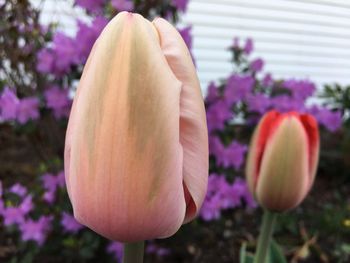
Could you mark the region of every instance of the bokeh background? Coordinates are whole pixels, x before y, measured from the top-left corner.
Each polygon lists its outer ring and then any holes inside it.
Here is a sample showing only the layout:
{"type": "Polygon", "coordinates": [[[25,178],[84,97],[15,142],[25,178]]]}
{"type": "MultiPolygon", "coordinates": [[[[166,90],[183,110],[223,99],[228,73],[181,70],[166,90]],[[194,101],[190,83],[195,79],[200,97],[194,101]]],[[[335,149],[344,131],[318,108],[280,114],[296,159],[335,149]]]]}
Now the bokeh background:
{"type": "Polygon", "coordinates": [[[161,15],[176,25],[192,53],[198,72],[206,105],[210,148],[210,176],[207,196],[198,218],[185,226],[171,239],[147,241],[145,262],[238,262],[240,247],[244,244],[249,251],[254,251],[262,213],[247,189],[244,177],[244,165],[250,137],[257,122],[266,111],[274,109],[284,112],[294,110],[313,114],[319,123],[321,131],[321,153],[317,179],[310,194],[300,207],[280,216],[274,237],[290,262],[350,262],[350,123],[349,119],[350,97],[350,3],[338,0],[269,0],[264,2],[253,0],[242,1],[238,0],[75,0],[0,0],[0,262],[120,262],[122,254],[121,244],[104,239],[75,221],[64,185],[63,159],[64,135],[72,100],[85,62],[92,46],[102,29],[111,18],[123,10],[138,12],[150,19],[161,15]]]}

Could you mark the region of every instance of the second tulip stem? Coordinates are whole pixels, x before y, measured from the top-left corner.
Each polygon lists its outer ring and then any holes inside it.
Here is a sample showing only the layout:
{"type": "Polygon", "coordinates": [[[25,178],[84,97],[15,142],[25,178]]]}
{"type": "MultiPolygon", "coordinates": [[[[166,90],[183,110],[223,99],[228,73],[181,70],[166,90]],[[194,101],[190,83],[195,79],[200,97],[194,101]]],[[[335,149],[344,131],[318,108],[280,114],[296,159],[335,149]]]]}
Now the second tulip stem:
{"type": "Polygon", "coordinates": [[[254,259],[254,263],[265,263],[269,249],[272,237],[274,226],[276,220],[277,214],[269,211],[265,210],[262,223],[261,230],[258,242],[257,250],[254,259]]]}
{"type": "Polygon", "coordinates": [[[123,263],[141,263],[143,262],[144,250],[144,241],[139,241],[141,242],[130,243],[126,243],[124,244],[124,248],[123,263]]]}

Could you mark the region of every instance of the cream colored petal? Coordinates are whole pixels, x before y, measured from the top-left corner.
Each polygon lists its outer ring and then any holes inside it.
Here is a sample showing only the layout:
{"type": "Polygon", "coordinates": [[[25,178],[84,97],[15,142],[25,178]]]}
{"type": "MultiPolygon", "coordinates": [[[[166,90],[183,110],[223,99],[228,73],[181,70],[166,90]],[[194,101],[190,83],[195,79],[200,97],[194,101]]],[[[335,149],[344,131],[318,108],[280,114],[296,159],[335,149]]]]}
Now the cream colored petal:
{"type": "Polygon", "coordinates": [[[308,191],[309,174],[308,167],[308,145],[307,136],[301,122],[294,116],[289,116],[284,118],[274,133],[267,142],[262,159],[256,193],[258,201],[266,208],[275,211],[283,211],[296,207],[304,198],[308,191]]]}
{"type": "Polygon", "coordinates": [[[206,193],[208,176],[208,138],[206,121],[204,104],[196,71],[190,54],[185,43],[175,28],[165,20],[161,18],[156,18],[153,23],[158,32],[161,44],[162,51],[171,69],[177,78],[182,82],[182,86],[180,100],[180,141],[183,148],[183,173],[184,187],[187,199],[187,203],[186,222],[192,220],[200,209],[206,193]]]}

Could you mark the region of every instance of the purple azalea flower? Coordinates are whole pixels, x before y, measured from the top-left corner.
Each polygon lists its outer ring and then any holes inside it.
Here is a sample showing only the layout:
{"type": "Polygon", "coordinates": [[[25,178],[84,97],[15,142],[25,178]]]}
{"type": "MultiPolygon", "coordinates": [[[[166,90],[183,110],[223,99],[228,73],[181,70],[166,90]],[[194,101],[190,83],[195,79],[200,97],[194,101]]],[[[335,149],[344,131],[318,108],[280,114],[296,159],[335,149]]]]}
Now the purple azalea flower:
{"type": "Polygon", "coordinates": [[[223,129],[225,124],[228,120],[232,119],[233,115],[230,109],[227,105],[224,100],[219,100],[209,106],[206,112],[207,119],[207,123],[209,132],[211,132],[215,130],[219,130],[223,129]]]}
{"type": "Polygon", "coordinates": [[[25,222],[21,223],[19,227],[21,232],[21,237],[23,241],[30,241],[28,240],[36,241],[41,247],[45,241],[47,236],[47,232],[50,230],[51,226],[51,222],[53,218],[52,216],[42,216],[38,219],[40,220],[35,221],[31,219],[26,220],[25,222]]]}
{"type": "Polygon", "coordinates": [[[214,196],[210,198],[206,198],[201,208],[200,213],[201,218],[205,221],[210,221],[215,219],[219,219],[221,215],[221,200],[219,196],[218,195],[214,195],[214,196]]]}
{"type": "Polygon", "coordinates": [[[188,0],[172,0],[174,6],[178,9],[183,12],[186,12],[188,3],[188,0]]]}
{"type": "Polygon", "coordinates": [[[41,180],[43,181],[43,185],[46,191],[45,192],[43,196],[43,198],[47,203],[52,204],[55,200],[55,196],[57,188],[58,187],[64,187],[65,183],[64,172],[62,171],[55,176],[51,174],[46,174],[42,175],[41,180]]]}
{"type": "Polygon", "coordinates": [[[94,43],[98,37],[102,30],[106,25],[109,21],[104,17],[96,17],[92,23],[91,27],[80,21],[78,21],[78,31],[76,37],[77,46],[76,47],[78,53],[79,59],[81,62],[85,62],[91,50],[94,43]]]}
{"type": "Polygon", "coordinates": [[[270,100],[272,108],[280,112],[296,111],[303,112],[305,109],[304,102],[301,100],[294,99],[291,97],[287,95],[282,95],[271,98],[270,100]]]}
{"type": "Polygon", "coordinates": [[[312,96],[316,89],[314,83],[311,82],[307,80],[301,80],[289,79],[291,80],[286,80],[283,82],[283,86],[287,89],[291,91],[292,97],[297,100],[303,101],[307,98],[311,96],[312,96]]]}
{"type": "Polygon", "coordinates": [[[52,109],[56,118],[59,118],[68,116],[70,107],[70,100],[68,97],[68,89],[61,89],[57,86],[53,86],[45,91],[45,94],[46,104],[48,108],[52,109]]]}
{"type": "Polygon", "coordinates": [[[254,49],[253,44],[253,40],[250,38],[249,37],[246,41],[245,45],[243,50],[246,55],[249,55],[253,50],[254,49]]]}
{"type": "Polygon", "coordinates": [[[38,98],[34,97],[30,97],[22,99],[21,99],[17,107],[17,119],[20,124],[24,124],[25,123],[29,120],[34,120],[39,118],[39,111],[38,106],[39,108],[39,102],[38,98]]]}
{"type": "Polygon", "coordinates": [[[19,183],[17,183],[13,185],[9,188],[9,192],[13,193],[21,197],[24,197],[27,193],[27,188],[21,184],[19,183]]]}
{"type": "Polygon", "coordinates": [[[246,181],[241,178],[236,178],[232,186],[233,192],[237,192],[240,197],[240,198],[244,200],[248,208],[255,208],[257,207],[257,203],[255,202],[254,198],[250,192],[247,184],[246,181]]]}
{"type": "Polygon", "coordinates": [[[32,200],[32,196],[30,195],[29,195],[25,197],[19,207],[20,208],[24,215],[26,215],[33,209],[34,205],[32,200]]]}
{"type": "Polygon", "coordinates": [[[259,72],[263,69],[264,63],[264,61],[262,59],[258,58],[254,60],[250,63],[250,65],[249,66],[252,71],[255,72],[259,72]]]}
{"type": "Polygon", "coordinates": [[[100,11],[104,2],[104,0],[75,0],[76,4],[81,7],[87,10],[88,12],[95,13],[100,11]]]}
{"type": "Polygon", "coordinates": [[[206,99],[205,99],[207,103],[212,103],[218,99],[219,98],[218,89],[215,84],[214,82],[210,82],[209,86],[208,87],[207,92],[206,99]]]}
{"type": "Polygon", "coordinates": [[[112,242],[108,245],[107,250],[107,252],[114,255],[115,258],[119,261],[121,261],[123,256],[123,247],[122,243],[118,242],[112,242]]]}
{"type": "Polygon", "coordinates": [[[233,141],[229,146],[223,149],[221,149],[221,153],[216,153],[216,160],[218,165],[226,168],[230,167],[234,167],[237,171],[240,168],[244,161],[244,156],[247,150],[247,146],[241,144],[236,141],[233,141]]]}
{"type": "Polygon", "coordinates": [[[253,88],[255,81],[253,77],[251,76],[242,76],[235,74],[233,74],[228,78],[224,93],[224,98],[228,105],[232,106],[231,105],[243,99],[245,99],[248,94],[250,94],[253,88]]]}
{"type": "Polygon", "coordinates": [[[5,207],[4,209],[3,207],[2,215],[4,220],[3,222],[5,226],[9,226],[13,224],[21,224],[24,220],[25,215],[21,208],[17,207],[5,207]]]}
{"type": "Polygon", "coordinates": [[[42,198],[43,198],[43,200],[47,202],[49,204],[53,204],[55,202],[56,194],[56,190],[51,189],[46,191],[45,191],[42,198]]]}
{"type": "Polygon", "coordinates": [[[247,104],[250,112],[256,112],[262,114],[266,112],[270,106],[270,100],[266,95],[259,93],[257,94],[249,94],[246,99],[247,104]]]}
{"type": "Polygon", "coordinates": [[[56,190],[57,184],[57,180],[56,176],[55,176],[51,174],[47,173],[43,175],[42,174],[41,180],[43,181],[43,185],[46,190],[50,190],[52,189],[56,190]]]}
{"type": "Polygon", "coordinates": [[[192,48],[192,37],[191,33],[192,27],[190,26],[184,28],[179,30],[179,32],[187,46],[190,51],[192,48]]]}
{"type": "Polygon", "coordinates": [[[273,84],[273,80],[271,74],[269,73],[267,73],[264,77],[262,81],[262,85],[266,87],[271,86],[273,84]]]}
{"type": "Polygon", "coordinates": [[[133,2],[129,0],[111,0],[111,3],[113,7],[119,11],[131,11],[134,7],[133,2]]]}
{"type": "Polygon", "coordinates": [[[336,131],[341,127],[342,123],[342,116],[340,111],[332,111],[326,108],[322,108],[317,106],[314,106],[307,110],[311,114],[318,120],[318,122],[331,132],[335,132],[336,131]]]}
{"type": "Polygon", "coordinates": [[[57,172],[56,178],[57,186],[62,187],[60,188],[64,188],[65,186],[65,175],[63,170],[61,171],[58,173],[57,172]]]}
{"type": "Polygon", "coordinates": [[[4,225],[7,226],[14,224],[20,224],[25,220],[25,216],[33,209],[32,195],[27,195],[29,196],[26,196],[18,207],[11,206],[9,207],[4,207],[4,205],[2,205],[2,211],[1,213],[4,219],[4,225]]]}
{"type": "Polygon", "coordinates": [[[3,186],[1,180],[0,182],[0,197],[2,197],[3,193],[3,186]]]}
{"type": "Polygon", "coordinates": [[[7,121],[11,120],[15,120],[17,115],[17,110],[19,102],[19,100],[16,95],[14,91],[6,87],[3,92],[0,98],[0,115],[3,120],[7,121]]]}
{"type": "Polygon", "coordinates": [[[0,198],[0,215],[4,215],[3,214],[5,207],[4,202],[2,198],[0,198]]]}
{"type": "Polygon", "coordinates": [[[63,228],[65,232],[72,233],[76,233],[83,228],[83,225],[82,225],[76,221],[74,217],[66,212],[63,212],[62,215],[61,221],[61,225],[63,228]]]}
{"type": "Polygon", "coordinates": [[[51,73],[53,72],[55,57],[54,53],[51,49],[43,48],[45,49],[41,49],[37,54],[37,61],[36,68],[39,72],[44,73],[51,73]]]}
{"type": "Polygon", "coordinates": [[[240,178],[236,178],[233,184],[228,183],[224,176],[215,174],[210,174],[208,181],[208,189],[206,197],[202,207],[200,211],[200,215],[203,220],[208,221],[220,218],[221,212],[223,210],[236,207],[241,205],[243,199],[249,208],[255,208],[256,204],[248,189],[246,182],[240,178]]]}
{"type": "Polygon", "coordinates": [[[146,251],[146,253],[158,255],[156,256],[161,257],[169,255],[171,253],[170,249],[161,247],[153,243],[149,243],[147,246],[146,251]]]}
{"type": "Polygon", "coordinates": [[[54,50],[55,54],[54,69],[54,73],[59,76],[69,71],[70,67],[74,64],[79,62],[79,58],[77,50],[77,46],[73,38],[70,37],[60,32],[58,32],[54,35],[53,40],[54,50]]]}

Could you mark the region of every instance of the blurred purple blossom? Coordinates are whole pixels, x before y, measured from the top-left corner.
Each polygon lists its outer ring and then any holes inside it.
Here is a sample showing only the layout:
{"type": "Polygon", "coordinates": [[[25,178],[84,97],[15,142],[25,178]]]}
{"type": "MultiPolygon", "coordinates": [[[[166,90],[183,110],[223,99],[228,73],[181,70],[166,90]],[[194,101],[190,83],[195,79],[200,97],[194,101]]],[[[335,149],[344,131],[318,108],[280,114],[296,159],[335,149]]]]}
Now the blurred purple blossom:
{"type": "Polygon", "coordinates": [[[65,232],[72,233],[76,233],[83,228],[83,225],[82,225],[76,221],[76,219],[71,215],[66,212],[63,212],[62,215],[61,221],[61,225],[63,228],[65,232]]]}
{"type": "Polygon", "coordinates": [[[111,3],[113,7],[119,11],[130,11],[134,8],[133,1],[129,0],[111,0],[111,3]]]}
{"type": "Polygon", "coordinates": [[[29,120],[34,120],[39,118],[39,99],[35,97],[29,97],[20,100],[18,105],[17,108],[17,119],[20,124],[24,124],[25,123],[29,120]]]}
{"type": "Polygon", "coordinates": [[[42,245],[45,241],[47,236],[47,232],[50,230],[51,226],[51,222],[53,218],[52,216],[42,216],[38,219],[40,220],[35,221],[31,219],[26,220],[25,222],[21,223],[19,227],[21,232],[21,236],[23,241],[28,241],[30,240],[35,241],[39,244],[37,245],[42,245]]]}
{"type": "Polygon", "coordinates": [[[244,49],[243,50],[246,55],[248,55],[252,52],[254,48],[253,45],[253,40],[250,38],[248,38],[245,43],[244,49]]]}
{"type": "Polygon", "coordinates": [[[100,11],[105,0],[75,0],[76,4],[81,7],[87,10],[88,12],[95,13],[100,11]]]}
{"type": "Polygon", "coordinates": [[[291,79],[283,81],[283,85],[286,89],[290,90],[291,94],[294,99],[303,101],[307,98],[311,96],[312,96],[316,89],[315,84],[307,80],[300,80],[291,79]]]}
{"type": "Polygon", "coordinates": [[[13,185],[8,189],[8,191],[17,195],[21,197],[24,197],[27,193],[27,188],[21,184],[19,183],[17,183],[13,185]]]}
{"type": "Polygon", "coordinates": [[[147,245],[146,252],[146,253],[153,254],[157,255],[159,257],[163,257],[169,255],[171,253],[170,249],[161,247],[157,245],[154,243],[150,243],[147,245]]]}
{"type": "Polygon", "coordinates": [[[272,108],[280,112],[297,111],[302,112],[305,110],[304,101],[299,99],[295,99],[291,97],[288,95],[279,95],[281,96],[277,96],[270,99],[272,108]]]}
{"type": "Polygon", "coordinates": [[[86,24],[81,21],[78,21],[78,31],[76,37],[76,41],[78,42],[76,46],[77,53],[79,54],[79,60],[84,63],[86,60],[91,50],[94,43],[98,37],[102,30],[106,25],[108,21],[105,17],[101,17],[99,16],[94,19],[91,26],[90,26],[86,24]]]}
{"type": "Polygon", "coordinates": [[[2,215],[4,220],[3,223],[5,226],[9,226],[13,224],[19,224],[23,222],[24,220],[25,214],[20,207],[5,207],[4,209],[3,207],[2,215]]]}
{"type": "Polygon", "coordinates": [[[190,51],[192,48],[192,37],[191,33],[192,27],[190,26],[184,28],[179,30],[179,32],[187,46],[190,51]]]}
{"type": "Polygon", "coordinates": [[[246,99],[247,104],[249,112],[256,112],[261,114],[265,113],[268,109],[271,103],[269,98],[265,95],[261,93],[256,93],[258,94],[249,94],[246,99]]]}
{"type": "Polygon", "coordinates": [[[19,100],[13,90],[7,87],[6,87],[2,93],[0,99],[0,115],[3,120],[7,121],[11,120],[15,120],[17,115],[17,110],[19,102],[19,100]]]}
{"type": "Polygon", "coordinates": [[[210,174],[208,181],[208,189],[206,197],[202,207],[200,211],[200,215],[204,221],[208,221],[220,218],[222,210],[232,208],[236,208],[242,204],[242,199],[246,203],[248,207],[255,208],[256,205],[250,193],[244,180],[237,178],[232,185],[226,180],[224,176],[215,174],[210,174]]]}
{"type": "Polygon", "coordinates": [[[230,109],[231,108],[227,106],[226,102],[222,100],[218,100],[207,108],[206,114],[207,118],[207,123],[209,132],[211,132],[215,130],[219,130],[223,129],[225,124],[228,120],[232,119],[233,115],[230,109]]]}
{"type": "Polygon", "coordinates": [[[46,48],[44,48],[37,53],[37,61],[36,68],[39,72],[44,73],[50,73],[53,71],[55,58],[53,50],[46,48]]]}
{"type": "Polygon", "coordinates": [[[29,195],[25,197],[19,207],[24,214],[25,215],[26,215],[33,209],[34,205],[32,200],[32,196],[30,195],[29,195]]]}
{"type": "Polygon", "coordinates": [[[244,156],[247,150],[247,146],[239,143],[240,142],[234,141],[231,144],[226,147],[223,146],[219,148],[215,155],[217,163],[217,165],[227,168],[229,167],[233,167],[237,170],[240,168],[244,161],[244,156]]]}
{"type": "Polygon", "coordinates": [[[77,46],[73,38],[70,37],[60,32],[58,32],[54,35],[53,39],[53,43],[55,55],[54,68],[54,73],[59,76],[68,71],[72,65],[78,63],[79,61],[78,53],[76,52],[76,48],[77,46]]]}
{"type": "Polygon", "coordinates": [[[183,12],[186,12],[187,8],[187,7],[189,0],[172,0],[173,3],[176,8],[183,12]]]}
{"type": "Polygon", "coordinates": [[[52,204],[55,200],[55,196],[57,188],[58,187],[64,187],[65,181],[64,174],[63,170],[56,175],[54,175],[47,173],[43,175],[42,175],[41,179],[43,183],[44,189],[46,190],[43,196],[43,199],[50,204],[52,204]]]}
{"type": "Polygon", "coordinates": [[[247,146],[236,141],[231,142],[226,148],[223,144],[222,144],[220,139],[216,136],[212,135],[209,138],[209,150],[210,154],[214,156],[216,159],[217,165],[222,166],[226,168],[231,167],[233,167],[237,170],[241,167],[244,162],[244,157],[248,147],[247,146]]]}
{"type": "Polygon", "coordinates": [[[206,98],[205,97],[206,102],[210,104],[217,100],[219,98],[218,89],[214,82],[210,82],[210,84],[208,86],[206,98]]]}
{"type": "Polygon", "coordinates": [[[266,87],[271,86],[273,84],[273,80],[271,74],[269,73],[267,73],[262,80],[262,85],[266,87]]]}
{"type": "Polygon", "coordinates": [[[68,89],[61,89],[57,86],[53,86],[51,87],[45,91],[45,96],[47,107],[53,110],[54,114],[56,118],[66,117],[69,115],[69,111],[71,102],[69,98],[68,97],[68,89]]]}
{"type": "Polygon", "coordinates": [[[231,105],[245,98],[248,94],[252,92],[253,86],[255,82],[255,79],[251,76],[243,76],[235,74],[233,74],[228,78],[224,93],[224,98],[228,105],[232,106],[231,105]]]}
{"type": "Polygon", "coordinates": [[[341,127],[342,123],[342,116],[340,111],[332,111],[326,108],[324,108],[316,106],[313,106],[307,111],[311,114],[316,118],[319,123],[319,124],[323,125],[326,129],[332,132],[336,131],[341,127]]]}
{"type": "Polygon", "coordinates": [[[264,65],[264,61],[260,58],[256,58],[258,59],[253,60],[250,64],[249,66],[252,71],[254,72],[258,72],[262,70],[264,65]]]}
{"type": "Polygon", "coordinates": [[[108,246],[107,247],[107,252],[114,255],[115,258],[119,261],[121,261],[123,256],[123,247],[122,243],[114,241],[115,242],[110,242],[108,246]]]}

